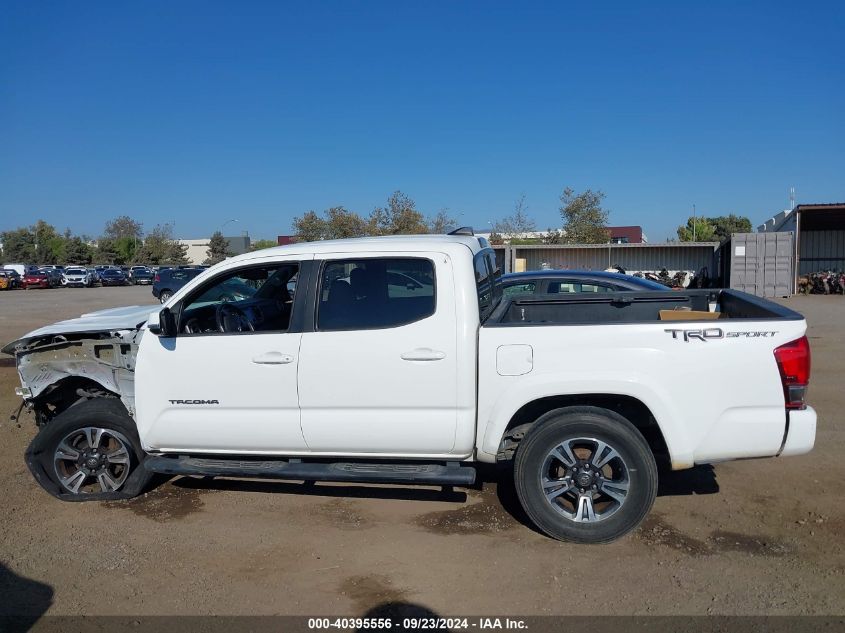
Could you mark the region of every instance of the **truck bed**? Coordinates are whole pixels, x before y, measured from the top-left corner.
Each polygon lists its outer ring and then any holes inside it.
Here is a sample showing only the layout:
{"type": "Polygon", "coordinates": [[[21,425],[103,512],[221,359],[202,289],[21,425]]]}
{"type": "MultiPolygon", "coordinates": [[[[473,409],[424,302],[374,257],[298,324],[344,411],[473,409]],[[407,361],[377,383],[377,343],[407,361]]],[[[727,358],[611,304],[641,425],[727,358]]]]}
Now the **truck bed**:
{"type": "MultiPolygon", "coordinates": [[[[781,305],[735,290],[699,289],[695,290],[656,292],[618,292],[589,295],[584,293],[516,296],[503,301],[486,322],[484,326],[555,325],[589,325],[619,323],[647,323],[665,321],[661,316],[661,311],[685,311],[719,313],[706,319],[752,319],[757,321],[780,320],[799,320],[803,318],[800,314],[781,305]]],[[[696,321],[695,314],[691,315],[683,321],[696,321]]]]}

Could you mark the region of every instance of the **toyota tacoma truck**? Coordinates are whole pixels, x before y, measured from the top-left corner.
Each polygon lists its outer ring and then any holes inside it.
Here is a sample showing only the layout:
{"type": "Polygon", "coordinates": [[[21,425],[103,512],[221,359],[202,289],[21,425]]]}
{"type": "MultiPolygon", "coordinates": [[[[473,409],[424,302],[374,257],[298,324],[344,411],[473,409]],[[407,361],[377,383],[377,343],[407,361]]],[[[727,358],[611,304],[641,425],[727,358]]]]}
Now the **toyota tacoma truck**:
{"type": "Polygon", "coordinates": [[[804,317],[780,305],[733,290],[614,292],[503,297],[494,249],[466,229],[456,234],[355,239],[298,244],[243,254],[215,265],[177,291],[158,310],[145,306],[100,311],[40,328],[2,349],[15,356],[23,405],[33,413],[39,430],[25,453],[27,464],[40,486],[59,499],[71,501],[130,498],[143,492],[152,474],[438,485],[471,485],[477,462],[506,465],[526,513],[539,529],[556,539],[591,543],[611,541],[633,530],[650,510],[656,495],[659,463],[676,470],[726,460],[797,455],[812,450],[817,414],[804,402],[811,368],[804,317]],[[677,385],[696,385],[695,396],[677,385]]]}

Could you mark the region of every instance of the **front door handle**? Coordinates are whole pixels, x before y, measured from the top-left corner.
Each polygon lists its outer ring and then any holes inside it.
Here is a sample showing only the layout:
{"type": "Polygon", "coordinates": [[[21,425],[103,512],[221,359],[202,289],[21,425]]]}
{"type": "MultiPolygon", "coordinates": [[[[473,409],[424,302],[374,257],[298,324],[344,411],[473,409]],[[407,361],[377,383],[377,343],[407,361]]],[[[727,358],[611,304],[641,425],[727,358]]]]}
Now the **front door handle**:
{"type": "Polygon", "coordinates": [[[260,355],[253,358],[252,361],[257,364],[288,364],[294,361],[294,357],[292,355],[286,354],[276,351],[272,351],[260,355]]]}
{"type": "Polygon", "coordinates": [[[409,361],[435,361],[444,359],[446,357],[446,353],[441,351],[435,350],[428,348],[418,348],[401,354],[401,359],[409,361]]]}

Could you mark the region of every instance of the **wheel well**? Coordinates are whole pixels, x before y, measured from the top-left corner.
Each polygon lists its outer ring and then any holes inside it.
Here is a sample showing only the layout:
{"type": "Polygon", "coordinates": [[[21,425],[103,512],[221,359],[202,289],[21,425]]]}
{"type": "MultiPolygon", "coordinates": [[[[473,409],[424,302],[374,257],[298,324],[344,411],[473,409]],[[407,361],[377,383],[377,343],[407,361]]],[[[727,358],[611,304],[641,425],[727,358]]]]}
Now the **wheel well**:
{"type": "Polygon", "coordinates": [[[552,410],[565,407],[582,406],[593,406],[613,411],[630,421],[641,433],[650,447],[658,463],[669,461],[668,449],[659,426],[650,409],[638,399],[629,396],[610,394],[578,394],[546,397],[535,400],[524,405],[512,416],[503,435],[497,454],[497,460],[504,461],[512,459],[519,442],[540,417],[552,410]]]}
{"type": "Polygon", "coordinates": [[[80,402],[97,398],[119,398],[119,395],[107,389],[99,383],[91,379],[78,376],[69,376],[58,381],[43,391],[34,401],[34,408],[36,415],[36,423],[40,426],[45,424],[70,407],[80,402]]]}

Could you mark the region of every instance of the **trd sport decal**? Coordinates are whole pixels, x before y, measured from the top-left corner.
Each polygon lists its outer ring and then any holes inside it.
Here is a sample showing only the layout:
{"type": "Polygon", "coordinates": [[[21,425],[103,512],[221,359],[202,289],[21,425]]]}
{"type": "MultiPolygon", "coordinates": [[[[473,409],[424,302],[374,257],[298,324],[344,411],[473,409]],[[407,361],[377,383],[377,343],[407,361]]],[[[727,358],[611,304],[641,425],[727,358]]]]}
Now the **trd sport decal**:
{"type": "Polygon", "coordinates": [[[219,400],[199,400],[201,399],[193,400],[185,400],[177,399],[168,401],[172,404],[191,405],[220,405],[219,400]]]}
{"type": "Polygon", "coordinates": [[[764,338],[776,336],[777,331],[733,331],[725,332],[720,328],[708,328],[704,329],[664,329],[664,331],[671,334],[673,339],[681,339],[685,342],[689,342],[695,340],[706,342],[713,339],[734,338],[764,338]]]}

